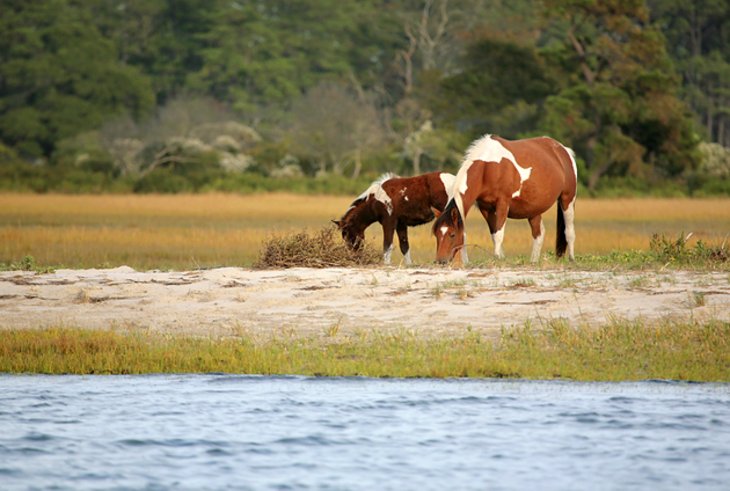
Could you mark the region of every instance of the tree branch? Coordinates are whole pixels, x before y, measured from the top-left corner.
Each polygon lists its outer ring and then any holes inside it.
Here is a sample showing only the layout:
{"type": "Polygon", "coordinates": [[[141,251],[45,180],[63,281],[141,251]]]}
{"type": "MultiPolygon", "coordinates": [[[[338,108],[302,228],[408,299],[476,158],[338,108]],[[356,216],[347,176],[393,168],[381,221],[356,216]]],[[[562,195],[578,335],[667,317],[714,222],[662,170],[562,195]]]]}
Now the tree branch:
{"type": "Polygon", "coordinates": [[[575,35],[573,28],[571,27],[567,33],[568,38],[581,61],[580,66],[584,77],[587,83],[591,86],[594,82],[597,74],[591,69],[587,62],[587,53],[585,47],[580,42],[575,35]]]}

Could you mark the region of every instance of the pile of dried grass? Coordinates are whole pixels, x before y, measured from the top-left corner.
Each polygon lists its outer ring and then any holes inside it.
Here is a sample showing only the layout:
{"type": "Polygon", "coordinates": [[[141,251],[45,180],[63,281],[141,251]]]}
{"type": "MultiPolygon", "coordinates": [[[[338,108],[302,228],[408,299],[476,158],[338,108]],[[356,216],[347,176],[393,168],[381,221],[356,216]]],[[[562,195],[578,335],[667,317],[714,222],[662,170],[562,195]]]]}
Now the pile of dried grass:
{"type": "Polygon", "coordinates": [[[305,231],[285,236],[276,236],[269,239],[265,242],[259,258],[254,267],[263,269],[270,268],[308,267],[315,268],[353,266],[371,265],[380,263],[382,258],[379,252],[366,243],[357,251],[350,250],[342,239],[336,227],[324,227],[318,232],[310,234],[305,231]]]}

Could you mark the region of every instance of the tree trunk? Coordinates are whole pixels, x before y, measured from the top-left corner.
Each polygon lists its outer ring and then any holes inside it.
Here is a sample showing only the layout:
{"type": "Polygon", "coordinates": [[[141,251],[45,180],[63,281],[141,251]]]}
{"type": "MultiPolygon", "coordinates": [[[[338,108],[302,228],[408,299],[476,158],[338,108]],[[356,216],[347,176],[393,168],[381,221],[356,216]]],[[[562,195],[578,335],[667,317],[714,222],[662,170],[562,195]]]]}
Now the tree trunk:
{"type": "Polygon", "coordinates": [[[419,149],[414,153],[413,158],[413,175],[415,176],[420,175],[421,171],[420,160],[423,153],[421,149],[419,149]]]}
{"type": "Polygon", "coordinates": [[[352,179],[357,179],[359,176],[361,172],[362,166],[361,153],[361,149],[357,148],[355,152],[354,165],[354,167],[352,175],[352,179]]]}
{"type": "Polygon", "coordinates": [[[708,137],[710,141],[715,141],[713,137],[714,125],[714,113],[713,108],[711,103],[707,110],[706,121],[706,126],[708,137]]]}

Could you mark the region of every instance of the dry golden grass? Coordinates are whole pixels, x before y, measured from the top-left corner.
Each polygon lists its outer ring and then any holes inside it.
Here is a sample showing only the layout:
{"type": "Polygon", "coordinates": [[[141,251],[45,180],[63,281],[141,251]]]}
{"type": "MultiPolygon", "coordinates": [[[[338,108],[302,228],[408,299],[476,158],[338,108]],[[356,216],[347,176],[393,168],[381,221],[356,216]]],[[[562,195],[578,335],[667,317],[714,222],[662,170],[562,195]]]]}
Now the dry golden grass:
{"type": "MultiPolygon", "coordinates": [[[[353,197],[329,196],[305,196],[277,193],[273,194],[237,195],[212,194],[198,195],[111,195],[91,196],[0,194],[0,263],[16,262],[26,255],[33,256],[40,265],[60,265],[72,268],[127,265],[139,269],[184,269],[218,266],[250,266],[258,257],[264,242],[273,235],[319,230],[334,218],[340,218],[353,197]]],[[[576,208],[577,254],[603,254],[613,251],[647,250],[653,233],[676,236],[681,232],[694,232],[693,239],[718,244],[730,235],[730,199],[700,199],[651,199],[579,200],[576,208]]],[[[486,226],[480,214],[472,211],[467,220],[470,259],[478,260],[491,257],[491,244],[486,226]]],[[[509,220],[504,244],[507,256],[528,255],[531,247],[531,238],[526,221],[509,220]]],[[[436,245],[427,225],[409,230],[413,258],[416,263],[431,263],[436,245]]],[[[551,250],[554,242],[555,207],[544,216],[547,232],[545,250],[551,250]]],[[[375,224],[367,230],[367,242],[381,249],[382,233],[379,225],[375,224]]],[[[401,257],[396,250],[393,260],[397,264],[401,257]]]]}
{"type": "Polygon", "coordinates": [[[294,234],[272,237],[265,242],[262,248],[261,254],[254,266],[261,269],[303,267],[317,268],[361,266],[378,264],[381,260],[380,254],[369,244],[365,244],[356,250],[352,250],[342,239],[338,229],[331,225],[321,228],[319,232],[309,233],[305,231],[294,234]]]}

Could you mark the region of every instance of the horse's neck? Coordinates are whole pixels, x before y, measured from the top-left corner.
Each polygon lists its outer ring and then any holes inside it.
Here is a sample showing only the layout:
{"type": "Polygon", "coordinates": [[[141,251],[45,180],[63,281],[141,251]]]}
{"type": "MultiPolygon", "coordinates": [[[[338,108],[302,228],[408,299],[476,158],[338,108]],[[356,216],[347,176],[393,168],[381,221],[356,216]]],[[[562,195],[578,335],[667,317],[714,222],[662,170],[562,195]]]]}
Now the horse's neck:
{"type": "Polygon", "coordinates": [[[366,200],[366,201],[358,205],[350,212],[350,216],[348,222],[359,228],[365,229],[373,223],[378,221],[378,217],[373,208],[370,202],[366,200]]]}
{"type": "Polygon", "coordinates": [[[480,193],[483,179],[484,165],[479,165],[479,168],[472,170],[471,176],[471,182],[467,181],[467,188],[464,193],[460,193],[457,188],[456,193],[460,198],[463,206],[463,218],[465,218],[476,201],[480,193]]]}

